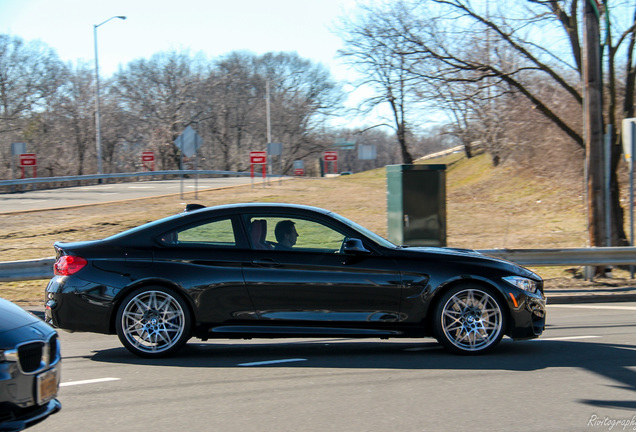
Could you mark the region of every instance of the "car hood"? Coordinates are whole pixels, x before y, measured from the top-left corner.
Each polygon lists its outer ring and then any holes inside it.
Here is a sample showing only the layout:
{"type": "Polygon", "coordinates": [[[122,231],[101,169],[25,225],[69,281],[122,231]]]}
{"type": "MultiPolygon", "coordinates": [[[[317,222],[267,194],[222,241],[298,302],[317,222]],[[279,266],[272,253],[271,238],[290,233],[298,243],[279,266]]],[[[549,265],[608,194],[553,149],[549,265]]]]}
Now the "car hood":
{"type": "Polygon", "coordinates": [[[483,263],[489,262],[511,273],[520,275],[525,277],[529,277],[537,280],[541,280],[540,276],[529,270],[515,263],[502,258],[486,255],[480,252],[470,249],[435,247],[402,247],[401,251],[410,255],[415,258],[424,254],[433,254],[438,256],[442,255],[458,259],[462,258],[466,261],[479,261],[483,263]]]}
{"type": "Polygon", "coordinates": [[[41,320],[24,310],[20,307],[4,299],[0,298],[0,333],[2,333],[21,327],[41,322],[41,320]]]}
{"type": "Polygon", "coordinates": [[[488,256],[474,250],[470,249],[455,248],[435,247],[416,247],[404,246],[401,250],[408,252],[433,254],[454,256],[457,257],[465,256],[466,257],[477,257],[487,259],[497,260],[500,261],[499,259],[494,257],[488,256]]]}

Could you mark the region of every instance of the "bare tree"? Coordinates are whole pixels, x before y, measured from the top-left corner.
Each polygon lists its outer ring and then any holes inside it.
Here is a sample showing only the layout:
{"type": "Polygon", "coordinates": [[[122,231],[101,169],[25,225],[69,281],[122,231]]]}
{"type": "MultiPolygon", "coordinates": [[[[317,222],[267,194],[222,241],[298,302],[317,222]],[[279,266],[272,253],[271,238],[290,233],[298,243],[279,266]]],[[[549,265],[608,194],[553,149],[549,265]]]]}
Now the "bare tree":
{"type": "Polygon", "coordinates": [[[370,7],[364,7],[364,14],[356,18],[344,19],[340,25],[340,33],[345,43],[345,47],[340,51],[340,55],[354,68],[358,71],[361,77],[356,84],[360,87],[367,86],[375,90],[375,95],[365,99],[360,107],[361,115],[367,115],[377,107],[386,104],[390,107],[392,115],[391,122],[372,126],[389,126],[394,130],[402,156],[402,162],[408,164],[413,163],[413,158],[409,151],[407,142],[409,115],[412,102],[410,98],[415,92],[415,87],[410,81],[412,77],[406,64],[409,60],[405,54],[397,45],[399,39],[392,34],[392,28],[388,26],[383,13],[370,7]]]}
{"type": "Polygon", "coordinates": [[[68,143],[72,150],[64,152],[67,158],[74,161],[76,168],[75,174],[80,175],[85,174],[85,164],[88,156],[94,148],[95,143],[94,118],[94,81],[92,71],[84,67],[78,67],[73,70],[68,70],[64,84],[51,100],[50,114],[56,116],[53,124],[55,134],[60,140],[68,143]]]}
{"type": "MultiPolygon", "coordinates": [[[[445,0],[411,1],[404,0],[378,6],[371,10],[371,14],[381,20],[381,26],[375,26],[364,36],[406,58],[404,64],[409,74],[418,78],[417,85],[430,102],[430,95],[444,86],[459,90],[442,93],[460,106],[468,108],[473,114],[477,112],[468,105],[476,99],[484,102],[483,106],[488,107],[494,100],[503,101],[513,93],[523,96],[533,107],[581,148],[585,146],[580,121],[571,119],[570,103],[561,103],[565,94],[576,105],[578,112],[582,112],[583,96],[581,92],[582,63],[580,38],[583,0],[513,0],[503,3],[463,0],[445,0]],[[537,82],[550,82],[553,92],[545,92],[537,82]]],[[[629,101],[633,101],[633,86],[635,70],[633,62],[636,6],[631,2],[617,2],[607,13],[614,14],[608,22],[614,23],[606,32],[610,46],[605,73],[609,75],[609,101],[605,110],[606,121],[630,114],[629,101]],[[625,72],[617,75],[624,78],[626,90],[624,104],[616,103],[620,93],[610,86],[617,85],[615,63],[618,52],[624,56],[625,72]],[[611,36],[616,33],[621,35],[613,46],[611,36]]],[[[623,217],[619,199],[616,171],[621,150],[614,132],[612,151],[613,244],[624,242],[623,217]]],[[[501,127],[491,122],[484,138],[491,144],[499,140],[501,127]]],[[[493,111],[499,116],[503,111],[482,110],[481,125],[494,118],[493,111]]],[[[590,240],[593,245],[601,244],[592,229],[590,240]]],[[[506,106],[498,102],[499,108],[506,106]]]]}
{"type": "MultiPolygon", "coordinates": [[[[199,92],[200,74],[195,61],[185,52],[165,52],[153,55],[150,60],[140,59],[131,63],[124,69],[119,71],[115,78],[114,85],[110,87],[110,93],[120,101],[120,106],[124,107],[130,122],[129,127],[137,128],[136,134],[143,132],[144,137],[149,146],[158,153],[160,166],[167,168],[179,168],[180,151],[173,143],[188,125],[195,124],[201,113],[194,109],[199,92]]],[[[111,137],[110,144],[111,148],[121,137],[111,137]]],[[[108,137],[104,146],[108,148],[108,137]]],[[[113,154],[106,149],[106,153],[113,154]]]]}
{"type": "Polygon", "coordinates": [[[255,75],[255,57],[252,53],[233,52],[217,61],[208,73],[204,85],[204,91],[198,103],[202,105],[203,112],[201,125],[206,141],[210,141],[210,153],[208,157],[217,161],[217,167],[226,170],[244,170],[250,165],[247,155],[250,150],[264,150],[265,138],[265,116],[264,93],[259,90],[260,81],[255,75]]]}
{"type": "Polygon", "coordinates": [[[21,38],[8,35],[0,34],[0,138],[3,166],[8,171],[10,158],[9,153],[9,143],[17,141],[26,141],[23,132],[32,113],[46,105],[47,98],[54,94],[61,83],[64,67],[55,52],[41,42],[25,42],[21,38]]]}
{"type": "Polygon", "coordinates": [[[45,45],[39,42],[32,42],[26,43],[20,38],[0,34],[0,133],[10,132],[18,128],[17,121],[23,116],[29,113],[40,104],[57,91],[62,79],[63,66],[55,53],[45,45]]]}
{"type": "Polygon", "coordinates": [[[267,98],[269,94],[269,133],[273,142],[283,144],[283,154],[276,164],[281,166],[284,173],[292,169],[293,161],[321,151],[326,145],[316,138],[324,121],[338,109],[342,96],[338,89],[332,81],[329,72],[322,66],[301,58],[296,53],[270,53],[260,56],[244,52],[233,52],[218,60],[205,79],[204,89],[198,104],[208,101],[202,108],[201,125],[205,138],[211,142],[215,160],[225,169],[246,170],[249,166],[248,152],[256,150],[265,150],[268,139],[267,98]]]}
{"type": "Polygon", "coordinates": [[[333,81],[329,72],[324,66],[302,58],[295,53],[268,53],[258,58],[257,69],[262,84],[269,87],[271,135],[273,142],[282,142],[284,152],[281,163],[283,173],[289,173],[292,169],[294,160],[317,154],[333,143],[320,140],[325,121],[339,111],[343,97],[339,87],[333,81]]]}

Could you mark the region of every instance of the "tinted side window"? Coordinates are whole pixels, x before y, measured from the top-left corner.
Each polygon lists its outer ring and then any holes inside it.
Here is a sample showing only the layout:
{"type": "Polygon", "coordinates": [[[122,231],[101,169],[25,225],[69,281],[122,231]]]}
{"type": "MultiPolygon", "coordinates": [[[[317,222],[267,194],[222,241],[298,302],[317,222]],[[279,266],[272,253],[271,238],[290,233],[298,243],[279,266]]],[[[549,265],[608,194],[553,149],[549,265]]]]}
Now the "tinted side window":
{"type": "Polygon", "coordinates": [[[296,246],[299,248],[320,249],[328,250],[329,252],[334,251],[339,249],[344,239],[344,235],[336,231],[331,228],[315,222],[311,221],[296,219],[295,222],[299,235],[296,246]]]}
{"type": "Polygon", "coordinates": [[[236,240],[231,219],[223,219],[206,223],[179,231],[172,232],[162,236],[161,241],[164,243],[174,245],[199,246],[236,246],[236,240]]]}
{"type": "Polygon", "coordinates": [[[258,249],[290,250],[299,251],[318,251],[332,253],[338,251],[344,239],[344,235],[328,226],[312,220],[308,220],[294,217],[252,216],[248,223],[253,248],[258,249]],[[283,237],[286,232],[294,234],[291,243],[287,243],[283,237]]]}

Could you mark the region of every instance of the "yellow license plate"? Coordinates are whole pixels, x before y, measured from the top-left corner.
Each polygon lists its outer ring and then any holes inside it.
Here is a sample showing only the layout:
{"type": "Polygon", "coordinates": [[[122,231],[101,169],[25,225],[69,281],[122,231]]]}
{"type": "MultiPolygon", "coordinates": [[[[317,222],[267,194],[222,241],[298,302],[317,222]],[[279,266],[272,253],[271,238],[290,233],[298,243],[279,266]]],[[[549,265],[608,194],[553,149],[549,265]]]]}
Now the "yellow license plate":
{"type": "Polygon", "coordinates": [[[57,395],[58,387],[58,372],[56,368],[55,368],[41,374],[37,376],[37,401],[38,405],[42,405],[52,399],[57,395]]]}

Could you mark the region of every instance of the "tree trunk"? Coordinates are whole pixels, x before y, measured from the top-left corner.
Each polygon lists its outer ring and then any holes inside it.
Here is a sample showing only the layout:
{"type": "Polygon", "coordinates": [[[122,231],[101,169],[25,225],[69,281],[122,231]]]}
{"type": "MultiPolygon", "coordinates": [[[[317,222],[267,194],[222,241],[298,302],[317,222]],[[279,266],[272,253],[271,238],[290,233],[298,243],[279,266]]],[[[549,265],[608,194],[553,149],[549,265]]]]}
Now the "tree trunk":
{"type": "Polygon", "coordinates": [[[589,239],[591,246],[608,246],[606,233],[607,222],[605,214],[606,202],[605,197],[606,193],[604,183],[605,159],[603,133],[601,63],[599,24],[599,20],[590,2],[587,0],[584,14],[585,28],[584,81],[585,92],[584,115],[586,151],[588,207],[589,239]]]}

